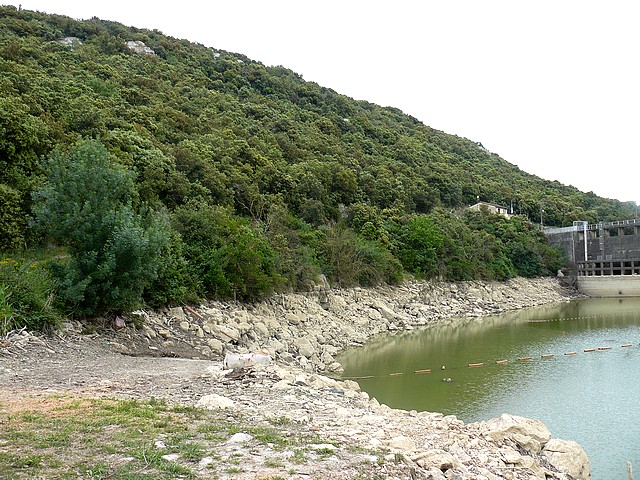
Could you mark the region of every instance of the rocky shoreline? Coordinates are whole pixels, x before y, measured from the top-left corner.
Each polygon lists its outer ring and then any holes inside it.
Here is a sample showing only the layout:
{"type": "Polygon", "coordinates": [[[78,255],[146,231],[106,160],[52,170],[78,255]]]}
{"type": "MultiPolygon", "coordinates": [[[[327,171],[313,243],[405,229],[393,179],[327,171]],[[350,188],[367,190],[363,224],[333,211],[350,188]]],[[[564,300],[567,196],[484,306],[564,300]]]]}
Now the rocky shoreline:
{"type": "MultiPolygon", "coordinates": [[[[214,302],[195,308],[174,308],[158,314],[143,313],[147,339],[162,338],[171,345],[175,329],[191,337],[190,343],[202,358],[218,358],[228,352],[247,353],[263,350],[271,354],[278,365],[286,367],[290,373],[278,373],[275,389],[300,384],[356,392],[358,398],[366,401],[359,408],[369,408],[387,419],[398,416],[397,412],[371,399],[353,382],[336,384],[320,375],[299,376],[303,373],[341,372],[341,365],[335,361],[335,355],[346,348],[362,345],[370,338],[383,333],[403,331],[436,323],[466,321],[471,318],[581,297],[574,289],[566,288],[555,278],[528,279],[518,278],[503,282],[416,282],[370,289],[336,289],[322,288],[307,294],[282,294],[253,305],[214,302]]],[[[464,465],[489,463],[502,472],[500,478],[520,478],[503,470],[520,468],[529,471],[526,478],[545,478],[545,466],[555,465],[576,478],[590,478],[588,460],[582,448],[574,442],[551,440],[551,435],[541,422],[509,416],[475,425],[466,425],[454,418],[413,412],[409,422],[413,424],[426,418],[422,431],[461,429],[464,442],[457,438],[444,447],[423,451],[416,447],[425,438],[411,438],[400,433],[409,426],[397,430],[399,434],[378,443],[375,437],[371,440],[375,446],[389,446],[405,453],[433,478],[440,478],[437,472],[449,472],[448,478],[482,478],[488,472],[472,474],[464,465]],[[479,449],[478,438],[488,438],[502,446],[496,450],[485,444],[487,460],[481,454],[475,459],[467,452],[479,449]]],[[[353,411],[344,418],[359,417],[353,411]]],[[[400,412],[399,418],[406,418],[406,412],[400,412]]]]}
{"type": "Polygon", "coordinates": [[[437,413],[391,409],[363,392],[355,381],[332,379],[322,373],[341,370],[334,356],[345,348],[360,345],[377,334],[408,330],[425,325],[451,321],[458,317],[475,317],[537,305],[566,301],[581,296],[573,290],[564,288],[557,279],[514,279],[507,282],[412,282],[400,286],[343,290],[321,289],[311,293],[278,295],[257,304],[211,302],[205,305],[169,309],[160,312],[138,311],[116,322],[118,330],[108,334],[80,335],[81,325],[70,322],[65,327],[67,333],[60,342],[36,339],[41,350],[32,358],[11,354],[0,371],[0,383],[9,388],[30,384],[41,389],[144,399],[159,397],[175,403],[240,414],[252,424],[281,423],[290,431],[311,432],[323,441],[306,446],[307,458],[323,458],[303,465],[292,463],[297,452],[276,452],[260,446],[247,434],[240,446],[229,440],[218,447],[219,457],[245,454],[244,472],[228,476],[221,474],[214,478],[256,479],[261,478],[313,479],[355,478],[414,479],[590,479],[589,462],[582,448],[574,442],[554,439],[543,423],[506,414],[497,419],[471,424],[437,413]],[[221,363],[226,352],[247,353],[261,349],[268,351],[275,360],[268,366],[257,365],[241,371],[226,371],[221,363]],[[276,458],[280,468],[264,468],[276,458]],[[63,375],[61,365],[68,365],[63,375]]]}
{"type": "Polygon", "coordinates": [[[473,318],[533,306],[566,301],[583,296],[573,289],[562,286],[558,279],[552,278],[529,279],[517,278],[502,282],[412,282],[401,285],[372,288],[335,289],[323,288],[308,293],[280,294],[255,304],[212,302],[196,307],[178,307],[158,312],[138,311],[133,313],[129,321],[142,323],[150,350],[161,348],[162,353],[185,344],[194,348],[193,356],[200,358],[218,358],[228,352],[247,353],[264,350],[270,353],[279,364],[298,367],[309,372],[340,372],[342,367],[335,361],[336,354],[348,348],[362,345],[372,337],[385,333],[411,330],[417,327],[456,321],[468,321],[473,318]]]}

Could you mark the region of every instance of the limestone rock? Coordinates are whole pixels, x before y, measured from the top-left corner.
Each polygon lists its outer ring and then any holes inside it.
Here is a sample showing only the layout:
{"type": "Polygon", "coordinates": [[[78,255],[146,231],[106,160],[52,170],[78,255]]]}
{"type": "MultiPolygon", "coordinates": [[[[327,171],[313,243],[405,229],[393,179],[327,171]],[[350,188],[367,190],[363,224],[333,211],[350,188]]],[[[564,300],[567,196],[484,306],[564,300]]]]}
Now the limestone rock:
{"type": "Polygon", "coordinates": [[[502,442],[507,439],[515,442],[528,452],[534,454],[539,453],[544,445],[551,439],[551,433],[543,423],[538,420],[520,417],[507,414],[503,414],[501,417],[492,419],[484,423],[486,430],[486,435],[491,439],[497,442],[502,442]]]}
{"type": "Polygon", "coordinates": [[[245,433],[240,432],[231,436],[227,441],[227,443],[246,443],[252,440],[254,438],[250,435],[245,433]]]}
{"type": "Polygon", "coordinates": [[[223,325],[211,325],[212,333],[222,340],[226,342],[237,343],[240,339],[240,332],[236,329],[232,327],[223,325]]]}
{"type": "Polygon", "coordinates": [[[170,318],[175,318],[182,321],[186,321],[187,319],[182,307],[176,307],[169,309],[169,310],[167,314],[170,318]]]}
{"type": "Polygon", "coordinates": [[[132,50],[136,53],[141,54],[155,55],[155,52],[142,41],[127,41],[126,44],[128,48],[132,50]]]}
{"type": "Polygon", "coordinates": [[[324,444],[309,444],[308,446],[311,450],[318,451],[323,451],[328,452],[335,453],[338,449],[335,445],[326,443],[322,443],[324,444]]]}
{"type": "Polygon", "coordinates": [[[311,358],[316,352],[315,348],[308,338],[302,337],[303,338],[298,338],[293,341],[293,344],[297,347],[300,354],[301,355],[307,358],[311,358]]]}
{"type": "Polygon", "coordinates": [[[232,407],[236,404],[232,400],[226,397],[216,394],[210,394],[202,397],[196,404],[197,407],[204,408],[210,410],[215,410],[217,409],[224,410],[232,407]]]}
{"type": "Polygon", "coordinates": [[[395,320],[397,316],[395,312],[385,305],[381,303],[376,304],[372,306],[379,311],[382,316],[383,317],[387,320],[391,321],[395,320]]]}
{"type": "Polygon", "coordinates": [[[257,322],[253,327],[255,332],[258,336],[259,337],[264,339],[268,338],[269,334],[269,330],[266,325],[262,322],[257,322]]]}
{"type": "Polygon", "coordinates": [[[428,451],[422,452],[411,459],[424,469],[435,468],[443,472],[452,469],[461,467],[461,462],[449,452],[439,449],[433,449],[428,451]]]}
{"type": "Polygon", "coordinates": [[[501,451],[503,457],[503,461],[507,464],[512,464],[516,465],[522,463],[522,455],[513,448],[506,445],[501,451]]]}
{"type": "Polygon", "coordinates": [[[301,314],[293,313],[287,313],[285,316],[285,320],[290,324],[295,325],[299,325],[304,319],[304,318],[301,314]]]}
{"type": "Polygon", "coordinates": [[[68,36],[61,39],[57,40],[60,44],[70,47],[74,50],[84,43],[77,37],[69,36],[68,36]]]}
{"type": "Polygon", "coordinates": [[[553,466],[579,480],[586,480],[591,478],[589,459],[583,449],[577,442],[573,441],[555,439],[551,439],[544,447],[542,454],[548,461],[553,466]]]}
{"type": "Polygon", "coordinates": [[[214,353],[218,354],[222,354],[222,353],[224,349],[223,343],[218,339],[211,339],[207,341],[207,345],[211,350],[214,353]]]}
{"type": "Polygon", "coordinates": [[[393,438],[388,442],[389,448],[401,451],[412,451],[416,449],[415,442],[410,437],[404,436],[397,436],[393,438]]]}

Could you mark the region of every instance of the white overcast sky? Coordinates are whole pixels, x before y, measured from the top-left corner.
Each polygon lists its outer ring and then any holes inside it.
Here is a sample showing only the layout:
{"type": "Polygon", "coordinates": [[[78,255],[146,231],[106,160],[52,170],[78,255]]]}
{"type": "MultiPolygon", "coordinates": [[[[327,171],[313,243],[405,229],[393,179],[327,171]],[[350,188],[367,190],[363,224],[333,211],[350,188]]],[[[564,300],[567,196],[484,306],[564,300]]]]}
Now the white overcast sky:
{"type": "Polygon", "coordinates": [[[85,19],[95,16],[141,28],[157,29],[168,35],[243,54],[266,65],[282,65],[319,84],[356,99],[398,108],[432,127],[476,141],[527,172],[606,197],[640,203],[638,138],[640,133],[640,3],[635,0],[582,1],[570,0],[367,0],[199,0],[165,1],[127,0],[16,0],[23,8],[85,19]]]}

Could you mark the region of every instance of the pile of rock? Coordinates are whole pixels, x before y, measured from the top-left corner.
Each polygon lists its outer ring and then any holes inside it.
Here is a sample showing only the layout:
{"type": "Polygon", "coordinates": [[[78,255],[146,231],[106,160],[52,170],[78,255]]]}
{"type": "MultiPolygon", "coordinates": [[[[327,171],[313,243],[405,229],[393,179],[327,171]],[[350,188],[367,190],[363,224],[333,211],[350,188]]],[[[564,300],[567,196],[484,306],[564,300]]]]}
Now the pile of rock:
{"type": "Polygon", "coordinates": [[[240,381],[230,383],[227,379],[230,373],[215,366],[208,370],[216,391],[204,396],[196,403],[201,408],[239,410],[246,416],[257,420],[276,415],[287,418],[291,423],[318,433],[323,438],[330,439],[336,454],[348,449],[362,452],[361,462],[370,458],[392,462],[401,458],[414,478],[441,480],[449,478],[480,479],[502,478],[513,479],[590,479],[589,461],[583,449],[575,442],[552,439],[549,431],[541,422],[506,414],[496,419],[467,425],[453,416],[445,416],[439,413],[421,412],[392,409],[372,399],[354,381],[338,381],[321,375],[275,365],[265,367],[257,366],[240,381]]]}
{"type": "Polygon", "coordinates": [[[306,293],[277,295],[262,302],[250,304],[212,302],[195,307],[177,307],[158,312],[139,311],[132,314],[140,317],[149,343],[170,348],[178,342],[186,342],[194,349],[195,355],[201,358],[219,358],[229,351],[244,353],[265,349],[281,363],[296,366],[308,371],[341,371],[341,365],[335,361],[335,355],[346,348],[364,344],[370,337],[386,332],[404,330],[462,316],[469,318],[553,302],[565,301],[579,295],[574,291],[563,288],[556,279],[519,279],[502,282],[414,282],[392,287],[386,286],[373,289],[332,289],[306,293]]]}

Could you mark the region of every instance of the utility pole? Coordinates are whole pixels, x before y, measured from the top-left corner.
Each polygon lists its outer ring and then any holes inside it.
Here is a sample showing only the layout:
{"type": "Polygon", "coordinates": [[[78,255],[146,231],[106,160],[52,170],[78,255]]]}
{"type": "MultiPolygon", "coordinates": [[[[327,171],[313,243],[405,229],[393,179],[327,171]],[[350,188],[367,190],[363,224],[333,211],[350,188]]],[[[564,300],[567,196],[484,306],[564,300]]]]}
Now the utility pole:
{"type": "Polygon", "coordinates": [[[585,267],[586,269],[586,264],[588,257],[588,252],[587,233],[587,229],[588,221],[584,221],[583,225],[584,229],[584,253],[585,267]]]}

